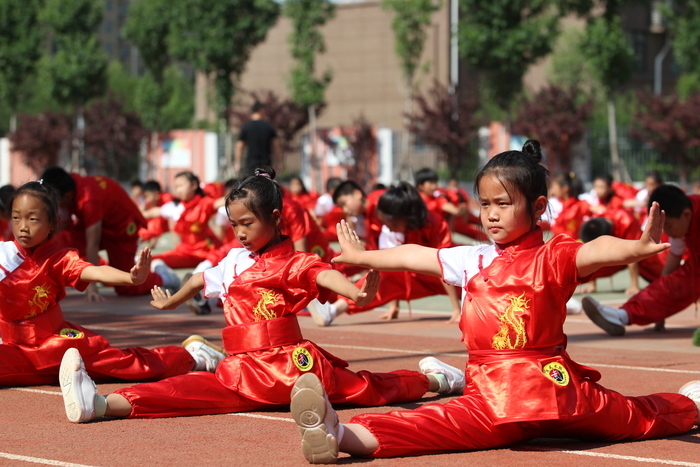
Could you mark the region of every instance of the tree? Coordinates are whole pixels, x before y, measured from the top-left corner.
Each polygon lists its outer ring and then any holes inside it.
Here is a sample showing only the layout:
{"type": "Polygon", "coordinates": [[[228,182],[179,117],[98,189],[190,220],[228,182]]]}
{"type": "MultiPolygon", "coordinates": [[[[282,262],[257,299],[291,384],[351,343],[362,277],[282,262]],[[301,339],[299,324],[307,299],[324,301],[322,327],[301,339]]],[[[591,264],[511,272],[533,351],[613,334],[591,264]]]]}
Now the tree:
{"type": "Polygon", "coordinates": [[[17,130],[9,134],[9,139],[13,150],[21,152],[25,163],[36,173],[42,173],[44,169],[57,165],[59,152],[64,143],[70,140],[71,132],[70,118],[63,112],[46,112],[38,115],[20,115],[17,130]]]}
{"type": "Polygon", "coordinates": [[[537,139],[546,150],[548,167],[551,172],[571,172],[571,145],[581,139],[585,131],[585,122],[590,116],[593,109],[593,102],[589,99],[580,104],[578,93],[575,87],[563,88],[554,85],[550,85],[540,91],[522,105],[513,124],[514,133],[537,139]]]}
{"type": "Polygon", "coordinates": [[[553,39],[557,36],[560,11],[556,8],[557,2],[550,0],[461,0],[460,5],[462,15],[459,26],[459,41],[460,53],[472,67],[483,73],[481,82],[488,98],[496,102],[499,108],[507,113],[513,104],[517,95],[522,91],[522,79],[529,66],[552,51],[553,39]]]}
{"type": "Polygon", "coordinates": [[[108,173],[111,177],[122,180],[132,178],[135,170],[138,166],[138,157],[142,139],[148,134],[136,112],[125,110],[123,103],[111,94],[105,97],[94,101],[86,108],[85,115],[87,123],[85,138],[86,151],[97,166],[99,173],[108,173]]]}
{"type": "Polygon", "coordinates": [[[416,93],[414,100],[416,111],[408,115],[409,123],[409,129],[413,134],[417,135],[426,143],[437,147],[451,169],[458,172],[466,158],[466,149],[469,142],[475,140],[478,132],[479,123],[475,113],[478,106],[478,99],[472,95],[459,95],[451,94],[447,88],[436,81],[426,95],[416,93]]]}
{"type": "Polygon", "coordinates": [[[76,141],[72,161],[73,169],[78,170],[84,167],[82,146],[84,126],[83,110],[86,103],[91,99],[104,94],[106,86],[106,73],[108,60],[94,34],[95,30],[102,20],[103,3],[98,0],[56,0],[46,2],[39,16],[42,23],[50,27],[57,50],[55,55],[47,59],[44,72],[49,79],[51,94],[59,104],[73,106],[76,114],[76,141]]]}
{"type": "MultiPolygon", "coordinates": [[[[275,0],[212,0],[205,2],[198,0],[180,0],[170,4],[172,17],[168,39],[168,47],[174,57],[192,64],[198,70],[213,78],[215,93],[215,107],[221,133],[229,136],[228,109],[253,48],[265,39],[268,31],[276,22],[280,11],[280,5],[275,0]]],[[[227,149],[225,158],[228,167],[232,167],[230,149],[227,149]]]]}
{"type": "Polygon", "coordinates": [[[674,57],[682,72],[677,85],[679,94],[684,98],[695,92],[700,92],[700,48],[697,44],[700,44],[700,0],[687,0],[683,2],[673,2],[673,8],[664,8],[664,14],[669,22],[668,30],[672,40],[673,52],[674,57]]]}
{"type": "Polygon", "coordinates": [[[395,52],[399,62],[406,91],[404,111],[406,131],[404,135],[403,147],[407,161],[410,157],[411,136],[409,128],[410,124],[407,115],[412,114],[413,97],[415,90],[415,83],[416,73],[419,67],[427,37],[427,28],[431,23],[433,13],[440,8],[440,3],[432,0],[382,0],[381,4],[384,9],[393,13],[393,17],[391,25],[395,40],[395,52]]]}
{"type": "Polygon", "coordinates": [[[613,14],[616,2],[609,2],[605,15],[589,22],[587,28],[582,45],[582,50],[588,61],[591,69],[603,86],[607,102],[609,138],[613,177],[619,180],[630,181],[630,177],[623,165],[619,155],[617,140],[616,106],[615,99],[620,88],[630,79],[634,62],[634,53],[629,44],[628,38],[622,29],[619,17],[613,14]]]}
{"type": "Polygon", "coordinates": [[[40,0],[6,0],[0,3],[0,102],[4,102],[9,108],[12,115],[10,126],[10,132],[15,130],[15,116],[19,102],[20,90],[28,75],[33,74],[41,54],[40,48],[42,39],[42,32],[38,24],[38,13],[41,4],[40,0]]]}
{"type": "Polygon", "coordinates": [[[636,116],[637,127],[631,131],[634,136],[649,144],[657,150],[664,156],[672,160],[679,168],[679,175],[681,183],[687,183],[689,176],[700,161],[700,92],[682,101],[676,96],[665,97],[647,93],[637,93],[640,109],[636,116]]]}
{"type": "Polygon", "coordinates": [[[325,45],[320,29],[329,20],[334,17],[335,5],[327,0],[285,0],[283,14],[290,19],[292,27],[288,39],[291,55],[295,62],[291,72],[288,84],[294,103],[308,109],[310,132],[312,140],[312,164],[316,165],[315,149],[316,119],[318,109],[325,104],[324,93],[332,78],[332,71],[326,70],[319,79],[316,75],[316,55],[325,52],[325,45]]]}

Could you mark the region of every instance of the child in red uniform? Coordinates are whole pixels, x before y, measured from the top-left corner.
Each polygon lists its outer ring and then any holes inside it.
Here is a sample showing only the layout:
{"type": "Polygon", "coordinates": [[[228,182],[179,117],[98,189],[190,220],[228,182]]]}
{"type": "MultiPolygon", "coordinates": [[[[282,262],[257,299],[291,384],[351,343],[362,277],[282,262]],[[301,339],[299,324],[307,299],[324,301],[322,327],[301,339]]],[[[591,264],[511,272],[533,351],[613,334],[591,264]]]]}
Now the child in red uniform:
{"type": "Polygon", "coordinates": [[[293,251],[290,239],[280,236],[279,227],[282,205],[281,189],[272,179],[273,169],[256,169],[256,174],[243,180],[227,197],[226,202],[232,227],[243,248],[233,249],[217,267],[195,275],[173,296],[157,288],[153,292],[152,306],[161,309],[173,309],[202,289],[207,297],[220,296],[223,301],[227,326],[221,333],[228,356],[219,365],[216,374],[197,372],[160,381],[121,389],[105,398],[82,382],[89,379],[73,355],[67,353],[66,372],[73,376],[75,390],[64,396],[67,403],[81,402],[80,416],[70,420],[82,422],[103,416],[151,418],[238,412],[289,404],[291,386],[302,373],[314,373],[323,380],[334,402],[373,406],[419,399],[427,390],[447,393],[461,390],[463,373],[431,357],[423,360],[420,366],[423,373],[405,370],[379,374],[348,371],[346,363],[302,337],[296,316],[313,297],[333,291],[352,298],[360,304],[371,299],[377,287],[378,274],[373,274],[360,290],[314,254],[293,251]]]}
{"type": "MultiPolygon", "coordinates": [[[[617,238],[632,240],[638,240],[641,236],[642,230],[638,220],[628,211],[624,209],[608,210],[600,216],[586,221],[580,229],[580,237],[583,242],[588,242],[602,235],[610,235],[617,238]]],[[[630,271],[630,285],[625,292],[628,296],[640,292],[639,281],[640,274],[647,282],[652,282],[661,276],[664,264],[663,260],[667,252],[662,253],[644,259],[638,262],[624,265],[601,268],[593,275],[588,287],[583,288],[583,294],[596,291],[595,282],[597,278],[609,277],[626,268],[630,271]]]]}
{"type": "Polygon", "coordinates": [[[604,174],[596,177],[593,181],[593,190],[596,195],[595,201],[590,208],[591,214],[600,215],[608,209],[614,209],[623,208],[624,199],[617,195],[613,187],[613,177],[609,174],[604,174]]]}
{"type": "Polygon", "coordinates": [[[441,277],[448,283],[464,288],[463,312],[460,324],[469,353],[468,380],[463,395],[443,404],[431,403],[412,410],[358,415],[342,426],[324,395],[323,386],[311,375],[302,375],[293,388],[291,411],[300,429],[304,454],[311,463],[334,462],[340,450],[357,456],[394,457],[492,448],[516,444],[538,437],[575,438],[604,441],[631,440],[668,436],[686,432],[699,420],[700,381],[682,387],[683,395],[670,393],[630,398],[599,385],[600,373],[572,361],[565,351],[567,338],[562,329],[566,317],[565,304],[577,285],[600,267],[636,261],[664,250],[669,244],[658,243],[664,218],[656,204],[652,209],[649,225],[639,242],[602,237],[584,245],[560,234],[544,244],[542,232],[536,223],[547,207],[546,169],[540,165],[541,155],[537,141],[526,141],[523,152],[509,151],[493,157],[477,175],[475,186],[481,205],[481,220],[495,245],[467,246],[437,250],[417,245],[403,245],[390,250],[364,251],[352,232],[345,226],[338,227],[342,253],[336,260],[384,270],[409,270],[441,277]]]}
{"type": "MultiPolygon", "coordinates": [[[[377,205],[377,216],[386,228],[382,235],[393,234],[393,244],[416,244],[436,248],[443,248],[453,246],[451,234],[446,221],[439,215],[427,209],[416,189],[403,181],[399,186],[386,190],[380,198],[377,205]]],[[[311,303],[309,309],[316,324],[320,326],[329,326],[338,315],[345,313],[351,314],[370,310],[389,303],[389,311],[381,319],[388,320],[399,318],[398,300],[412,300],[434,295],[448,294],[453,308],[453,313],[449,322],[459,322],[460,304],[457,289],[431,276],[401,271],[381,273],[381,287],[373,300],[362,306],[358,306],[343,299],[337,300],[333,304],[324,306],[317,301],[311,303]]],[[[364,278],[355,284],[359,287],[363,284],[364,278]]]]}
{"type": "Polygon", "coordinates": [[[602,305],[590,297],[584,297],[583,301],[584,311],[595,323],[609,334],[617,336],[624,335],[626,326],[630,324],[642,325],[661,322],[666,318],[685,309],[700,298],[700,195],[686,195],[680,188],[670,185],[663,185],[652,192],[648,203],[658,203],[666,213],[664,231],[669,237],[671,247],[668,254],[661,277],[640,291],[618,309],[602,305]],[[686,250],[689,254],[687,259],[681,266],[681,261],[686,250]]]}
{"type": "Polygon", "coordinates": [[[136,347],[123,349],[113,348],[105,338],[85,328],[65,321],[59,303],[66,296],[65,287],[70,286],[83,291],[88,283],[96,281],[117,285],[141,284],[149,274],[150,250],[142,250],[135,265],[127,273],[109,266],[95,266],[79,258],[77,251],[61,247],[51,239],[58,222],[58,195],[40,182],[29,182],[18,190],[12,204],[12,224],[15,240],[0,243],[0,331],[4,340],[0,347],[0,387],[52,384],[59,381],[59,362],[68,348],[78,348],[85,358],[85,366],[91,377],[100,381],[137,380],[156,380],[171,376],[184,374],[196,368],[205,369],[208,360],[211,372],[223,355],[200,343],[189,349],[174,346],[162,347],[151,350],[136,347]]]}
{"type": "Polygon", "coordinates": [[[586,218],[590,213],[590,206],[586,201],[578,199],[583,191],[583,186],[579,178],[573,173],[567,173],[558,175],[552,179],[550,189],[550,194],[562,203],[562,209],[550,225],[550,228],[553,234],[566,234],[575,239],[579,239],[579,232],[582,225],[586,218]]]}
{"type": "Polygon", "coordinates": [[[378,240],[381,230],[382,223],[377,219],[376,208],[377,202],[379,198],[385,190],[382,189],[376,190],[366,195],[362,188],[355,182],[351,180],[347,180],[338,185],[333,194],[333,200],[335,204],[343,209],[346,219],[364,241],[365,245],[368,249],[376,249],[378,246],[378,240]]]}
{"type": "Polygon", "coordinates": [[[0,241],[12,240],[12,234],[9,222],[11,215],[11,200],[15,190],[14,186],[10,185],[7,185],[0,187],[0,241]]]}
{"type": "MultiPolygon", "coordinates": [[[[149,180],[142,185],[141,190],[143,201],[143,209],[146,211],[154,207],[159,207],[166,203],[173,201],[171,193],[163,192],[160,183],[154,180],[149,180]]],[[[160,236],[169,231],[170,227],[166,218],[160,216],[147,219],[147,227],[139,229],[139,237],[144,244],[150,248],[154,248],[160,236]]]]}
{"type": "MultiPolygon", "coordinates": [[[[61,207],[67,211],[64,221],[69,223],[61,233],[63,245],[77,248],[81,256],[94,265],[98,265],[100,261],[99,250],[106,250],[110,265],[122,271],[129,271],[138,250],[138,229],[146,226],[146,221],[129,195],[115,180],[101,176],[83,176],[68,173],[60,167],[54,167],[46,170],[42,176],[45,183],[57,189],[61,197],[61,207]],[[74,217],[75,223],[69,224],[74,217]]],[[[142,284],[135,286],[115,286],[115,292],[119,295],[138,295],[148,293],[153,286],[171,286],[172,272],[163,268],[156,269],[156,265],[152,265],[153,271],[142,284]]],[[[87,285],[86,295],[87,301],[99,301],[103,299],[98,292],[96,282],[87,285]]]]}
{"type": "Polygon", "coordinates": [[[159,207],[154,207],[144,212],[145,218],[165,217],[174,223],[173,231],[180,236],[180,241],[174,249],[154,256],[154,261],[162,260],[170,268],[193,268],[206,258],[211,251],[221,246],[221,242],[209,227],[209,220],[216,213],[217,207],[215,199],[205,195],[200,186],[199,180],[192,172],[186,171],[176,174],[174,181],[174,194],[179,201],[167,203],[159,207]]]}

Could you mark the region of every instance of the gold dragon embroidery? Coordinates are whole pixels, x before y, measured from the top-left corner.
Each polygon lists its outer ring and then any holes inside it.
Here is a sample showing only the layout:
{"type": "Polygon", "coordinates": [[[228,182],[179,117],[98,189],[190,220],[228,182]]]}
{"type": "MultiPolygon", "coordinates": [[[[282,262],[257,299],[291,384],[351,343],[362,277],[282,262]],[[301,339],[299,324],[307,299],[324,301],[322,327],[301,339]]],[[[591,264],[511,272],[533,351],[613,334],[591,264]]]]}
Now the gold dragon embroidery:
{"type": "Polygon", "coordinates": [[[279,298],[279,295],[270,290],[257,291],[261,298],[257,304],[253,309],[254,316],[256,321],[268,320],[273,319],[277,317],[275,313],[267,308],[270,306],[275,304],[279,298]]]}
{"type": "Polygon", "coordinates": [[[509,297],[510,304],[498,320],[502,323],[499,331],[493,338],[492,343],[492,347],[497,350],[523,348],[527,342],[527,338],[524,321],[516,315],[516,312],[525,312],[528,308],[529,300],[525,299],[525,293],[517,297],[513,296],[509,297]],[[509,336],[511,329],[515,336],[515,343],[512,342],[509,336]]]}
{"type": "Polygon", "coordinates": [[[48,298],[50,289],[48,285],[44,284],[33,288],[35,292],[34,296],[28,303],[30,310],[28,314],[23,318],[30,318],[34,316],[38,315],[46,311],[49,306],[49,302],[48,298]]]}

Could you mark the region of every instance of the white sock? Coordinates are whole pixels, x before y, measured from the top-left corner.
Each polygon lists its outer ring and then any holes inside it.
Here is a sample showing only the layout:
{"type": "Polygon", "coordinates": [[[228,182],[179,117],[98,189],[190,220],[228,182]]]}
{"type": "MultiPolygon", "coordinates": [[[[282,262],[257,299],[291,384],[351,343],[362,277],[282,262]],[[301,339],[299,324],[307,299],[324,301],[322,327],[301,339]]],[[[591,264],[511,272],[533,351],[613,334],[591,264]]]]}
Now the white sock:
{"type": "Polygon", "coordinates": [[[95,418],[100,418],[104,417],[107,407],[106,397],[96,393],[94,402],[95,412],[95,418]]]}
{"type": "Polygon", "coordinates": [[[625,325],[629,325],[630,323],[629,316],[627,312],[622,308],[620,308],[616,310],[622,323],[625,325]]]}
{"type": "Polygon", "coordinates": [[[338,428],[338,432],[336,438],[337,444],[340,445],[344,435],[345,429],[344,425],[341,423],[339,423],[338,428]]]}
{"type": "Polygon", "coordinates": [[[338,314],[338,310],[336,305],[332,304],[330,304],[329,307],[329,312],[332,319],[334,319],[336,318],[338,314]]]}

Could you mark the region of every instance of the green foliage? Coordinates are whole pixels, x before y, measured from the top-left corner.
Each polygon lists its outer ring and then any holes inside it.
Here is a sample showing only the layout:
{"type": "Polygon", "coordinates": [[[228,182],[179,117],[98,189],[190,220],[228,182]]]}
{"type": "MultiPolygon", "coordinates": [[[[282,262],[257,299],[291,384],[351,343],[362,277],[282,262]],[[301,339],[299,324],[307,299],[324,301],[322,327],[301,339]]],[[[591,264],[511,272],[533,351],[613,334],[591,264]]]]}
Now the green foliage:
{"type": "Polygon", "coordinates": [[[700,93],[700,74],[692,73],[683,73],[679,78],[676,85],[677,92],[679,96],[683,99],[685,99],[696,93],[700,93]]]}
{"type": "Polygon", "coordinates": [[[332,72],[327,69],[319,79],[315,75],[315,68],[316,54],[325,52],[325,44],[319,28],[334,16],[335,5],[327,0],[288,0],[284,3],[283,14],[291,20],[292,28],[288,38],[291,54],[296,63],[292,69],[289,81],[289,86],[293,101],[304,108],[312,106],[318,107],[324,104],[324,93],[332,78],[332,72]]]}
{"type": "Polygon", "coordinates": [[[80,35],[73,37],[61,37],[61,47],[55,55],[45,62],[46,68],[44,72],[49,80],[50,91],[53,98],[62,105],[78,105],[83,104],[95,97],[103,95],[106,89],[107,56],[94,36],[87,36],[80,35]]]}
{"type": "Polygon", "coordinates": [[[587,93],[594,93],[600,89],[600,83],[594,75],[581,49],[581,44],[584,39],[585,34],[583,30],[577,27],[572,27],[563,30],[561,34],[555,43],[551,57],[551,66],[550,81],[555,84],[568,88],[573,86],[587,93]]]}
{"type": "Polygon", "coordinates": [[[142,77],[134,77],[124,70],[120,62],[114,61],[109,64],[108,73],[108,86],[110,93],[119,99],[123,103],[125,111],[137,111],[144,127],[152,131],[157,130],[166,131],[191,127],[194,110],[194,87],[192,82],[182,75],[180,70],[173,66],[166,68],[162,74],[162,84],[157,84],[150,72],[142,77]]]}
{"type": "Polygon", "coordinates": [[[172,16],[167,44],[173,56],[189,63],[202,72],[213,75],[216,94],[216,107],[221,118],[226,120],[226,111],[236,90],[236,84],[244,70],[253,48],[264,40],[269,29],[275,24],[280,12],[280,5],[273,0],[210,0],[204,3],[200,0],[180,0],[171,4],[172,16]]]}
{"type": "Polygon", "coordinates": [[[44,73],[49,79],[51,94],[56,101],[63,105],[82,105],[91,99],[104,94],[106,83],[107,57],[94,35],[94,31],[102,19],[103,3],[98,0],[55,0],[46,2],[39,16],[42,23],[50,27],[57,50],[56,54],[44,62],[44,73]]]}
{"type": "Polygon", "coordinates": [[[673,48],[673,52],[675,59],[683,72],[700,75],[700,0],[687,0],[683,2],[674,2],[674,9],[664,8],[664,15],[669,21],[669,31],[671,35],[673,48]]]}
{"type": "Polygon", "coordinates": [[[485,73],[484,85],[489,97],[495,100],[502,109],[509,109],[514,99],[522,90],[522,79],[529,65],[550,53],[554,39],[558,33],[559,16],[553,0],[492,0],[488,1],[476,0],[461,0],[460,5],[462,15],[459,28],[459,44],[461,53],[468,63],[476,69],[485,73]]]}
{"type": "Polygon", "coordinates": [[[699,346],[700,348],[700,328],[699,328],[694,331],[692,339],[692,342],[694,346],[699,346]]]}
{"type": "Polygon", "coordinates": [[[102,19],[103,7],[103,2],[99,0],[53,0],[46,2],[39,15],[41,23],[50,26],[55,35],[54,39],[60,42],[62,37],[80,34],[90,34],[100,23],[102,19]]]}
{"type": "Polygon", "coordinates": [[[612,94],[630,79],[635,58],[627,36],[622,28],[619,16],[608,21],[603,18],[599,18],[589,23],[586,30],[586,34],[581,45],[582,51],[588,62],[592,71],[608,94],[612,94]]]}
{"type": "Polygon", "coordinates": [[[164,72],[170,61],[167,39],[170,28],[172,6],[172,2],[165,0],[135,0],[129,4],[128,15],[123,31],[124,36],[132,42],[139,50],[146,68],[154,77],[157,82],[162,82],[164,72]]]}
{"type": "Polygon", "coordinates": [[[416,71],[419,66],[427,35],[427,27],[431,24],[432,14],[440,8],[440,3],[432,0],[382,0],[381,4],[384,9],[393,13],[392,28],[395,38],[395,50],[401,66],[403,76],[412,88],[416,71]]]}
{"type": "Polygon", "coordinates": [[[3,0],[0,4],[0,102],[6,104],[10,111],[16,111],[19,100],[20,89],[27,76],[33,74],[41,54],[40,50],[42,38],[42,34],[38,24],[38,12],[41,4],[40,0],[3,0]]]}
{"type": "Polygon", "coordinates": [[[107,87],[111,93],[113,95],[123,102],[124,108],[128,111],[132,111],[136,110],[135,97],[135,90],[137,89],[140,79],[139,77],[133,76],[123,68],[122,63],[116,60],[112,60],[108,65],[106,73],[107,77],[107,87]]]}
{"type": "Polygon", "coordinates": [[[191,128],[194,114],[194,84],[184,76],[178,68],[172,66],[165,69],[162,87],[162,93],[167,97],[160,107],[158,118],[159,124],[158,129],[161,131],[168,131],[176,129],[180,129],[191,128]]]}

